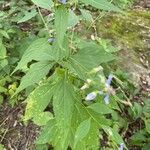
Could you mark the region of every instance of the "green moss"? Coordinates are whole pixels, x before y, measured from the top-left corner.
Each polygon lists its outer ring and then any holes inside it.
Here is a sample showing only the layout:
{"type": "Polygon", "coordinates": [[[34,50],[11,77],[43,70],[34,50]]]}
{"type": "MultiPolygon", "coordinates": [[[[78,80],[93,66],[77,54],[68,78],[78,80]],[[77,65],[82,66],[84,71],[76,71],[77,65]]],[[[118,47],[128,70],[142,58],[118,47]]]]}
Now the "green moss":
{"type": "Polygon", "coordinates": [[[119,64],[117,61],[117,68],[123,69],[131,75],[130,78],[138,87],[139,83],[139,78],[141,74],[148,74],[148,70],[144,65],[146,64],[141,63],[140,57],[142,53],[143,54],[144,54],[146,58],[146,62],[148,60],[150,63],[150,56],[147,55],[149,55],[150,47],[150,11],[138,11],[135,10],[127,12],[127,15],[122,16],[124,15],[111,14],[101,18],[97,24],[97,28],[98,36],[99,36],[105,39],[110,39],[114,45],[118,46],[121,50],[118,55],[120,59],[121,57],[119,64]]]}
{"type": "Polygon", "coordinates": [[[118,44],[122,45],[122,44],[131,49],[136,49],[134,50],[141,49],[148,49],[150,46],[149,44],[145,44],[145,40],[150,40],[150,36],[149,38],[147,35],[150,31],[149,25],[150,23],[150,12],[146,11],[129,11],[126,16],[114,15],[110,15],[103,18],[98,22],[97,26],[98,34],[104,38],[110,39],[113,40],[118,44]]]}

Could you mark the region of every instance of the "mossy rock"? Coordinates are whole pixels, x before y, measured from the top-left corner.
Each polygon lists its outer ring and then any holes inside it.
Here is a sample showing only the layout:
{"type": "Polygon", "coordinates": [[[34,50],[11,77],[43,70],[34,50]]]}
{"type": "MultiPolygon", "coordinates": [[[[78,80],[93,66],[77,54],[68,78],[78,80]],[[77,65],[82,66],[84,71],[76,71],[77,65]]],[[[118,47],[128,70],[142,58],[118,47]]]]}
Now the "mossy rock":
{"type": "Polygon", "coordinates": [[[110,39],[116,41],[117,41],[118,44],[122,44],[129,48],[139,49],[146,48],[146,49],[150,48],[150,44],[146,41],[150,40],[150,11],[135,11],[137,10],[128,12],[127,13],[126,15],[107,15],[107,16],[102,18],[97,24],[97,26],[98,34],[104,38],[110,39]],[[148,43],[146,44],[145,44],[146,42],[148,43]]]}
{"type": "Polygon", "coordinates": [[[128,12],[124,15],[119,14],[110,14],[100,19],[98,23],[97,24],[97,28],[98,36],[99,36],[105,39],[110,39],[115,46],[119,47],[121,50],[119,55],[122,60],[118,66],[129,72],[132,76],[136,84],[139,80],[141,74],[148,74],[149,72],[149,66],[143,66],[145,65],[141,63],[141,55],[146,57],[145,58],[147,63],[150,62],[150,11],[142,10],[133,10],[128,12]]]}

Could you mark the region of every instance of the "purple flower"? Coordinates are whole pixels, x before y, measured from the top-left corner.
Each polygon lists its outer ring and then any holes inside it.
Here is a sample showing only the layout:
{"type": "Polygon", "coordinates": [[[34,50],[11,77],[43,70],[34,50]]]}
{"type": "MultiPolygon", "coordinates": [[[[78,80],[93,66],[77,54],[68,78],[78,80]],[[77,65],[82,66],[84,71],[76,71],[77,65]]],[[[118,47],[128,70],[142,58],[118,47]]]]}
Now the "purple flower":
{"type": "Polygon", "coordinates": [[[108,79],[107,79],[105,84],[107,88],[108,87],[109,87],[112,81],[113,77],[113,75],[111,73],[108,77],[108,79]]]}
{"type": "Polygon", "coordinates": [[[123,150],[124,148],[124,143],[121,143],[119,149],[117,150],[123,150]]]}
{"type": "Polygon", "coordinates": [[[66,4],[67,3],[66,0],[61,0],[59,1],[63,4],[66,4]]]}
{"type": "Polygon", "coordinates": [[[109,100],[110,96],[110,94],[109,96],[108,92],[104,98],[105,105],[106,103],[108,106],[109,102],[110,98],[109,100]]]}
{"type": "Polygon", "coordinates": [[[90,93],[86,96],[85,100],[90,101],[95,99],[97,95],[97,93],[96,92],[92,92],[90,93]]]}
{"type": "Polygon", "coordinates": [[[48,41],[50,43],[54,42],[55,40],[55,38],[49,38],[48,41]]]}

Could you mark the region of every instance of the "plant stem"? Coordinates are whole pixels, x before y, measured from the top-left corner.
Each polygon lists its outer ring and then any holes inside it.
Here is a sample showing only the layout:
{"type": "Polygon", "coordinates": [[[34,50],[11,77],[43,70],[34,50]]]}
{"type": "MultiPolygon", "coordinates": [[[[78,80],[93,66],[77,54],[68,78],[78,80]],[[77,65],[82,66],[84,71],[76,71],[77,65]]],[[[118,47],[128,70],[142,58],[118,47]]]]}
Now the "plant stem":
{"type": "Polygon", "coordinates": [[[47,24],[44,19],[39,7],[37,7],[39,14],[44,25],[49,34],[50,34],[49,31],[48,25],[47,24]]]}

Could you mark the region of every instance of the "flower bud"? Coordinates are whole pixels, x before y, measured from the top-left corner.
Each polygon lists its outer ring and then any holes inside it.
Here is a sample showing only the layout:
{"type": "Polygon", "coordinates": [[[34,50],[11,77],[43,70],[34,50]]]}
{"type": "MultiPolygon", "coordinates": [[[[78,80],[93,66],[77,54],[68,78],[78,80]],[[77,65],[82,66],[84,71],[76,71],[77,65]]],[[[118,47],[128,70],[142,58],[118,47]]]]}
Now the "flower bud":
{"type": "Polygon", "coordinates": [[[80,89],[83,90],[87,89],[88,87],[89,89],[89,85],[85,83],[80,89]]]}

